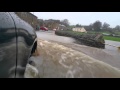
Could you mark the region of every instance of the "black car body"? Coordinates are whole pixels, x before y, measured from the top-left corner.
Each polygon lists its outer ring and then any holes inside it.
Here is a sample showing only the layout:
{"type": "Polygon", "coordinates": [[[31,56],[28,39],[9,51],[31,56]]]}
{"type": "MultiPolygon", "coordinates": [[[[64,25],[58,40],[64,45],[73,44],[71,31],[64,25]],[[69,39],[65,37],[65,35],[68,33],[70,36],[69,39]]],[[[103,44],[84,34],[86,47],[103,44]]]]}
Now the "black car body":
{"type": "Polygon", "coordinates": [[[30,25],[26,22],[21,19],[13,12],[0,12],[0,78],[23,78],[24,76],[25,69],[28,62],[28,60],[37,47],[37,37],[35,31],[32,27],[31,25],[30,25]]]}

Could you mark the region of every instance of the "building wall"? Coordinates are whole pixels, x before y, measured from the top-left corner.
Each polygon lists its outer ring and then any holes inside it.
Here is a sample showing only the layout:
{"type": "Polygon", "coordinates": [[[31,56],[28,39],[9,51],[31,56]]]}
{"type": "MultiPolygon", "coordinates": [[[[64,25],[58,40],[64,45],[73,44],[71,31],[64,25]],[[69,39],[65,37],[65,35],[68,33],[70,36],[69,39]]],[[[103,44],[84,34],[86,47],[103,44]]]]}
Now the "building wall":
{"type": "Polygon", "coordinates": [[[73,31],[82,32],[88,32],[83,28],[73,28],[73,31]]]}
{"type": "Polygon", "coordinates": [[[34,15],[29,12],[15,12],[19,17],[27,22],[34,28],[36,28],[36,25],[39,25],[38,18],[34,15]]]}

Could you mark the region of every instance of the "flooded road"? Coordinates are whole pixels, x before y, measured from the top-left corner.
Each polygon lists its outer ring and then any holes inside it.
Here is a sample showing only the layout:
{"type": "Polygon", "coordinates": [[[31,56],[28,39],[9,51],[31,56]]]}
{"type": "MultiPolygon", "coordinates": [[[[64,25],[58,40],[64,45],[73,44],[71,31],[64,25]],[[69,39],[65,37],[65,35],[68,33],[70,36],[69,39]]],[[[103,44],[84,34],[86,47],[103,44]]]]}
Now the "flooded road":
{"type": "MultiPolygon", "coordinates": [[[[43,32],[45,31],[38,31],[37,33],[36,31],[38,38],[39,38],[41,39],[50,41],[59,43],[60,44],[68,47],[74,49],[72,50],[76,50],[85,54],[89,56],[91,56],[91,57],[96,59],[107,63],[113,66],[114,67],[116,67],[120,69],[120,58],[119,60],[120,54],[120,50],[117,49],[117,48],[106,45],[105,48],[106,49],[100,49],[96,48],[83,45],[80,45],[75,43],[76,41],[75,39],[67,37],[61,36],[59,36],[55,35],[53,31],[43,32]]],[[[120,46],[120,42],[118,42],[106,40],[105,42],[109,44],[116,45],[116,46],[120,46]]]]}
{"type": "Polygon", "coordinates": [[[66,47],[65,46],[55,42],[51,42],[46,40],[38,39],[38,47],[37,49],[40,54],[39,56],[35,56],[31,57],[31,60],[34,60],[36,64],[35,67],[37,67],[37,71],[34,67],[30,67],[28,64],[28,67],[26,71],[26,77],[34,77],[38,76],[39,78],[120,78],[120,69],[114,67],[110,65],[99,60],[93,58],[83,53],[73,49],[66,47]],[[37,73],[39,73],[39,76],[38,75],[37,73]]]}
{"type": "Polygon", "coordinates": [[[70,44],[68,43],[73,43],[77,41],[75,40],[74,39],[69,37],[59,36],[54,34],[54,31],[48,31],[46,32],[42,31],[38,31],[37,33],[36,31],[38,38],[40,38],[41,39],[51,41],[49,40],[60,42],[66,43],[70,44]]]}
{"type": "MultiPolygon", "coordinates": [[[[120,58],[120,52],[117,48],[108,46],[106,46],[106,49],[100,49],[83,45],[78,44],[75,42],[77,41],[72,38],[60,36],[55,35],[53,31],[44,32],[42,31],[38,31],[40,32],[36,32],[38,37],[38,44],[37,51],[38,55],[36,56],[32,56],[30,59],[34,61],[34,63],[35,67],[33,67],[28,64],[27,67],[25,74],[25,77],[30,78],[120,78],[120,61],[119,56],[120,58]]],[[[119,46],[120,43],[118,42],[106,41],[106,43],[117,45],[119,46]]]]}

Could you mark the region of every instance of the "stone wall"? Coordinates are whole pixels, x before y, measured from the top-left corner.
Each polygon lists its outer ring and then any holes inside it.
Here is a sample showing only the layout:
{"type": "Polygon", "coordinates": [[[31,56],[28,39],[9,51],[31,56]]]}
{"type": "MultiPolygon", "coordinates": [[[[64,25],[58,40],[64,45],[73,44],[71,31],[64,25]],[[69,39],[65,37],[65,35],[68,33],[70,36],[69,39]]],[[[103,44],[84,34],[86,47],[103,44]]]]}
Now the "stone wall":
{"type": "Polygon", "coordinates": [[[70,37],[75,38],[78,42],[78,43],[93,47],[102,48],[104,49],[105,47],[105,43],[104,45],[105,42],[102,34],[90,34],[82,33],[84,34],[80,33],[74,33],[74,31],[63,31],[57,30],[59,31],[55,31],[56,36],[57,35],[70,37]]]}
{"type": "Polygon", "coordinates": [[[38,19],[37,16],[36,16],[29,12],[15,12],[20,18],[27,22],[34,28],[36,28],[36,25],[39,25],[38,19]]]}

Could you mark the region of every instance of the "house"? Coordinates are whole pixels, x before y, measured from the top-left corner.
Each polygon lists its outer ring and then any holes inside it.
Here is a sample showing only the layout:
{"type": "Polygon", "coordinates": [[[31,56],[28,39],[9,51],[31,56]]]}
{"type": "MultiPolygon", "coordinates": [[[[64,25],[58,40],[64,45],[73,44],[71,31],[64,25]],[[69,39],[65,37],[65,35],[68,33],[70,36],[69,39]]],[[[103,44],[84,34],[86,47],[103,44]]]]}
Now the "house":
{"type": "Polygon", "coordinates": [[[29,12],[15,12],[15,14],[16,14],[22,19],[28,23],[34,28],[36,28],[37,25],[39,25],[38,17],[33,14],[29,12]]]}
{"type": "Polygon", "coordinates": [[[60,20],[56,20],[50,19],[48,20],[44,20],[44,25],[50,29],[48,30],[55,30],[56,28],[56,31],[59,26],[60,20]]]}
{"type": "Polygon", "coordinates": [[[58,25],[60,26],[56,29],[61,30],[65,30],[66,28],[66,26],[61,24],[58,25]]]}
{"type": "Polygon", "coordinates": [[[84,27],[76,27],[72,29],[73,31],[80,32],[86,32],[87,34],[87,32],[84,27]]]}

